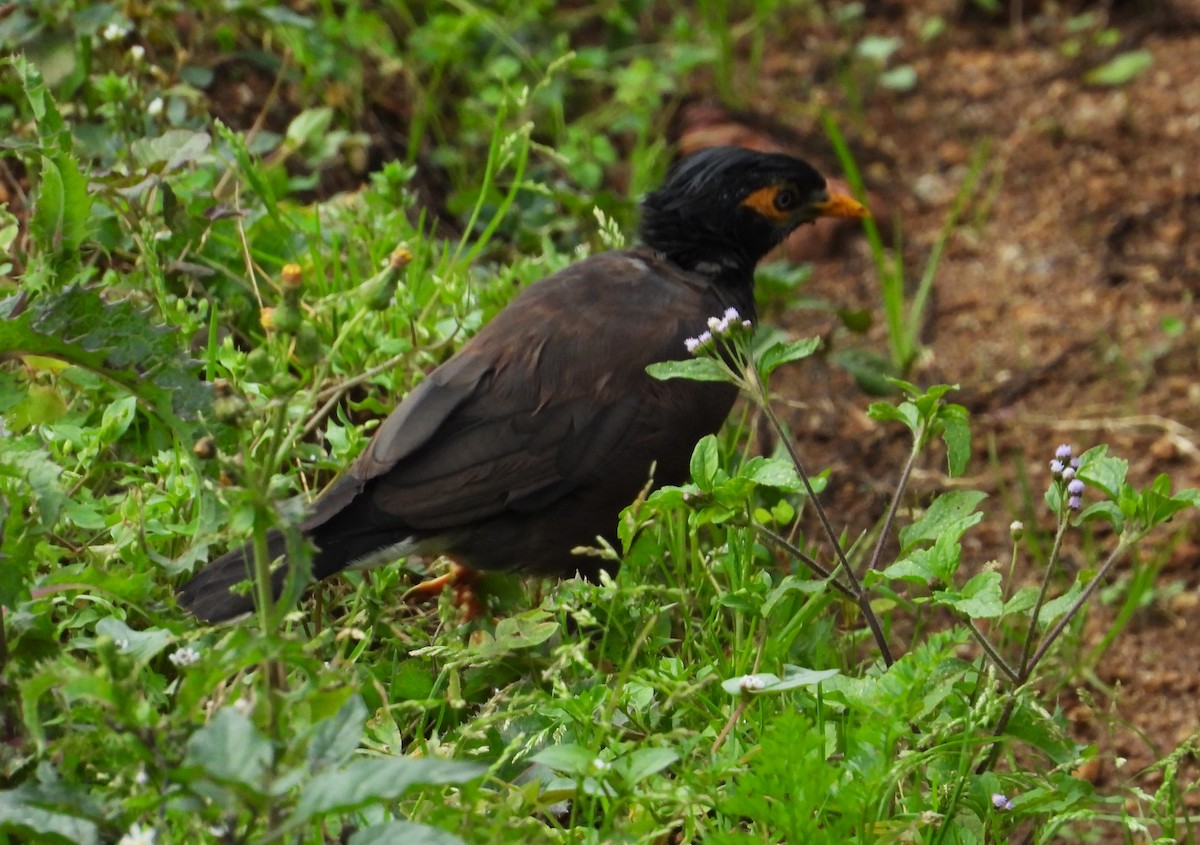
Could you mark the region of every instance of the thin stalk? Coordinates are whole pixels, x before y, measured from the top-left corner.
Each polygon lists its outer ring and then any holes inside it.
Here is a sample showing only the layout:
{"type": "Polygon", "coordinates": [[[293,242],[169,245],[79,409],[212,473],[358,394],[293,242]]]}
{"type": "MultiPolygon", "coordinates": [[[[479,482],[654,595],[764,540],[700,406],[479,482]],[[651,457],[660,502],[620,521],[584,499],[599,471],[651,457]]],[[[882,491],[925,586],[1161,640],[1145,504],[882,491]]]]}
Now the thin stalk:
{"type": "Polygon", "coordinates": [[[1030,674],[1086,601],[1100,584],[1116,561],[1130,548],[1130,544],[1122,540],[1105,561],[1095,575],[1066,612],[1048,633],[1030,659],[1024,677],[1027,681],[1030,674]]]}
{"type": "Polygon", "coordinates": [[[1048,592],[1050,580],[1054,572],[1068,523],[1067,515],[1064,513],[1059,516],[1059,524],[1053,547],[1049,557],[1037,600],[1033,609],[1022,650],[1022,654],[1018,669],[1019,674],[1022,679],[1028,678],[1028,672],[1030,656],[1037,632],[1037,623],[1048,592]]]}
{"type": "Polygon", "coordinates": [[[825,580],[835,589],[851,599],[855,598],[854,593],[835,578],[833,573],[825,568],[784,537],[759,524],[755,523],[754,528],[766,539],[794,557],[798,559],[816,575],[825,580]]]}
{"type": "Polygon", "coordinates": [[[774,429],[779,435],[814,507],[826,535],[833,547],[840,564],[850,582],[850,589],[872,632],[886,666],[890,667],[895,662],[879,621],[870,606],[869,598],[855,574],[810,481],[809,476],[795,447],[792,438],[770,406],[769,399],[755,368],[751,365],[747,367],[747,377],[754,388],[754,395],[774,429]]]}
{"type": "Polygon", "coordinates": [[[1004,659],[983,633],[976,625],[973,619],[967,618],[966,621],[972,633],[982,648],[997,666],[1015,683],[1020,683],[1020,675],[1004,659]]]}
{"type": "Polygon", "coordinates": [[[924,421],[914,440],[914,446],[904,467],[872,553],[864,572],[874,570],[878,564],[891,527],[895,519],[903,495],[915,466],[916,461],[922,448],[926,432],[924,421]]]}

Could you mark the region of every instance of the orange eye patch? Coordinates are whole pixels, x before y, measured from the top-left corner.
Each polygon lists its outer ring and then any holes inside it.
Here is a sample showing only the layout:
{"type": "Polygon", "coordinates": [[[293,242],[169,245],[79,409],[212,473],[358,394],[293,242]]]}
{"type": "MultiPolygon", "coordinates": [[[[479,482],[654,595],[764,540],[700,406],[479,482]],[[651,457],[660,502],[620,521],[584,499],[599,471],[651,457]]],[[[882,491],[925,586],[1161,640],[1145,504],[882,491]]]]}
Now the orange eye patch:
{"type": "Polygon", "coordinates": [[[787,220],[790,212],[777,208],[776,203],[776,198],[780,190],[780,186],[767,186],[754,191],[741,201],[741,205],[749,208],[767,219],[781,222],[787,220]]]}

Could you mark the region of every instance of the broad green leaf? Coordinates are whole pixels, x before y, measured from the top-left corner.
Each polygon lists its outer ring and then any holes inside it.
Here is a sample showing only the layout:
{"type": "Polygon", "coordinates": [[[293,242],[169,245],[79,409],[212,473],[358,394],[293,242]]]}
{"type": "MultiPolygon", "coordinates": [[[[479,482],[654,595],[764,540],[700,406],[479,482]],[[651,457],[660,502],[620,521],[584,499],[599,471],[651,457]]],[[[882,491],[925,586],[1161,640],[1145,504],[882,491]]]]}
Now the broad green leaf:
{"type": "Polygon", "coordinates": [[[1101,445],[1088,450],[1079,456],[1080,464],[1077,477],[1103,491],[1109,498],[1117,499],[1125,481],[1128,468],[1128,461],[1110,456],[1108,454],[1107,446],[1101,445]]]}
{"type": "Polygon", "coordinates": [[[679,759],[679,754],[673,749],[661,747],[638,749],[613,761],[612,767],[621,777],[627,786],[634,786],[671,765],[679,759]]]}
{"type": "Polygon", "coordinates": [[[124,387],[164,423],[184,435],[188,432],[179,420],[193,420],[211,403],[211,390],[200,378],[200,362],[191,358],[184,339],[169,326],[156,325],[152,315],[131,299],[107,302],[98,288],[74,285],[60,292],[42,294],[33,305],[15,317],[0,320],[0,354],[49,356],[85,368],[124,387]]]}
{"type": "Polygon", "coordinates": [[[169,129],[160,136],[152,138],[140,138],[131,144],[130,151],[138,164],[157,173],[169,173],[187,166],[208,163],[214,159],[209,151],[211,146],[211,137],[208,133],[182,129],[169,129]]]}
{"type": "Polygon", "coordinates": [[[976,506],[986,498],[988,494],[978,491],[952,491],[938,497],[918,520],[900,531],[901,548],[906,551],[918,542],[935,540],[946,534],[951,534],[955,542],[970,527],[982,520],[983,515],[975,511],[976,506]]]}
{"type": "Polygon", "coordinates": [[[115,617],[106,617],[96,624],[96,634],[112,639],[117,645],[119,651],[132,656],[139,661],[148,661],[162,651],[173,639],[171,632],[161,628],[151,628],[140,631],[129,628],[125,622],[115,617]]]}
{"type": "Polygon", "coordinates": [[[396,845],[401,842],[405,845],[467,845],[462,839],[442,829],[422,824],[405,821],[391,821],[358,830],[349,838],[349,845],[396,845]]]}
{"type": "Polygon", "coordinates": [[[756,365],[761,377],[765,380],[782,364],[799,360],[811,356],[820,344],[820,338],[808,338],[797,341],[773,343],[762,352],[757,358],[756,365]]]}
{"type": "Polygon", "coordinates": [[[646,370],[652,377],[662,380],[667,380],[677,378],[684,378],[699,381],[727,382],[732,381],[731,375],[723,363],[711,358],[702,357],[685,360],[671,361],[655,363],[647,366],[646,370]]]}
{"type": "Polygon", "coordinates": [[[575,744],[565,744],[546,748],[533,755],[531,760],[556,772],[569,776],[576,777],[595,774],[597,757],[595,752],[575,744]]]}
{"type": "Polygon", "coordinates": [[[961,560],[961,547],[958,541],[960,535],[949,531],[938,535],[932,546],[915,551],[883,570],[882,574],[890,579],[903,580],[911,583],[926,584],[932,582],[936,584],[950,584],[961,560]]]}
{"type": "Polygon", "coordinates": [[[319,773],[305,784],[289,825],[299,825],[314,817],[334,812],[345,813],[373,804],[393,802],[414,786],[463,783],[484,773],[483,767],[469,763],[431,758],[377,757],[357,759],[340,768],[319,773]]]}
{"type": "Polygon", "coordinates": [[[187,744],[186,764],[199,767],[211,778],[219,782],[240,785],[256,795],[264,795],[268,787],[265,778],[266,771],[273,758],[271,743],[258,732],[247,716],[229,706],[218,711],[209,724],[192,735],[187,744]]]}
{"type": "Polygon", "coordinates": [[[949,590],[935,592],[933,597],[936,603],[952,607],[973,619],[999,617],[1004,611],[1001,587],[1001,575],[993,571],[979,573],[973,577],[959,591],[949,590]]]}
{"type": "Polygon", "coordinates": [[[307,750],[308,767],[315,772],[329,766],[343,763],[351,756],[357,747],[362,736],[364,722],[367,716],[367,708],[360,695],[354,693],[337,712],[317,724],[307,750]]]}
{"type": "Polygon", "coordinates": [[[99,841],[97,826],[91,821],[45,808],[29,801],[20,790],[0,791],[0,839],[8,841],[8,835],[16,835],[16,842],[35,842],[47,845],[93,845],[99,841]]]}

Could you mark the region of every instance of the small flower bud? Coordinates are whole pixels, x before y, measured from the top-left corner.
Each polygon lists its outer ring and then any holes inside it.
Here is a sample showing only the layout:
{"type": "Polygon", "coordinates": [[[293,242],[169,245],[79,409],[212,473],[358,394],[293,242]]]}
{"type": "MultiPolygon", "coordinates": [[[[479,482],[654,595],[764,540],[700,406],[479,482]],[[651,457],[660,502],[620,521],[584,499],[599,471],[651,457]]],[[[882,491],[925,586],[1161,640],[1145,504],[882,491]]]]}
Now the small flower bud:
{"type": "Polygon", "coordinates": [[[1024,530],[1024,523],[1018,520],[1012,522],[1010,525],[1010,534],[1014,540],[1018,540],[1023,536],[1024,530]]]}
{"type": "Polygon", "coordinates": [[[1064,480],[1069,481],[1075,478],[1076,472],[1075,468],[1068,466],[1062,470],[1061,476],[1064,480]]]}
{"type": "Polygon", "coordinates": [[[209,460],[215,457],[217,452],[215,441],[212,436],[208,435],[196,441],[193,447],[193,452],[195,456],[201,460],[209,460]]]}
{"type": "Polygon", "coordinates": [[[992,793],[991,798],[994,808],[999,811],[1008,811],[1012,810],[1014,806],[1013,802],[1002,793],[992,793]]]}
{"type": "Polygon", "coordinates": [[[1068,444],[1060,444],[1055,451],[1055,457],[1061,460],[1068,460],[1072,455],[1072,447],[1068,444]]]}
{"type": "Polygon", "coordinates": [[[1081,509],[1083,505],[1081,496],[1073,495],[1068,499],[1068,506],[1071,510],[1075,510],[1077,511],[1081,509]]]}
{"type": "Polygon", "coordinates": [[[1083,494],[1085,487],[1084,482],[1076,478],[1076,479],[1071,480],[1067,487],[1069,493],[1075,497],[1083,494]]]}
{"type": "Polygon", "coordinates": [[[1065,468],[1063,461],[1056,459],[1049,461],[1049,467],[1052,473],[1057,476],[1061,475],[1065,468]]]}

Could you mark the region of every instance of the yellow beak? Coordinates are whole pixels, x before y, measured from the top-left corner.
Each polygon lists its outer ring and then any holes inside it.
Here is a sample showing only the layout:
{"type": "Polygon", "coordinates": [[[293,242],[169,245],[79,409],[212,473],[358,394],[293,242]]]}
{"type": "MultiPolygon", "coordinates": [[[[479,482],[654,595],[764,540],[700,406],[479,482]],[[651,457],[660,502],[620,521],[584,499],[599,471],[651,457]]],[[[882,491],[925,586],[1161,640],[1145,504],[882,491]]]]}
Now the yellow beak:
{"type": "Polygon", "coordinates": [[[820,217],[845,218],[865,218],[870,216],[870,212],[867,208],[847,194],[833,192],[825,202],[816,203],[814,207],[820,217]]]}

